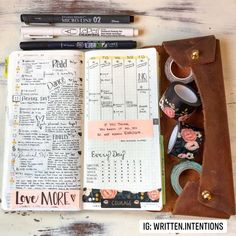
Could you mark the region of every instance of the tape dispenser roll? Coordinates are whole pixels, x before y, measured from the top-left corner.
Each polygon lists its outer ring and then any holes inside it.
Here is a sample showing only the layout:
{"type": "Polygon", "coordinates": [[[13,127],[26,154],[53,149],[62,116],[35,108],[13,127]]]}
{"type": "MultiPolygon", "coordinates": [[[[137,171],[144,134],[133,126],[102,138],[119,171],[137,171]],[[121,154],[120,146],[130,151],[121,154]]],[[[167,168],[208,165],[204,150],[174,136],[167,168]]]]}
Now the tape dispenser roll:
{"type": "Polygon", "coordinates": [[[161,98],[159,102],[159,105],[162,110],[169,118],[173,118],[180,121],[185,121],[201,104],[200,98],[199,97],[195,90],[194,90],[189,86],[180,82],[174,82],[170,84],[170,85],[164,93],[161,98]]]}
{"type": "Polygon", "coordinates": [[[171,184],[173,188],[177,195],[180,195],[183,190],[181,186],[180,185],[179,180],[180,176],[185,170],[189,170],[191,169],[196,171],[200,174],[202,171],[202,166],[198,163],[193,161],[185,160],[187,161],[182,161],[173,167],[171,174],[171,184]]]}
{"type": "Polygon", "coordinates": [[[189,67],[181,67],[170,57],[169,57],[166,62],[165,65],[165,73],[167,78],[171,83],[176,81],[177,82],[181,82],[185,84],[192,82],[194,80],[194,76],[191,68],[189,67]]]}
{"type": "Polygon", "coordinates": [[[195,158],[200,149],[201,145],[203,141],[203,136],[201,130],[188,124],[185,124],[178,122],[177,123],[173,129],[169,139],[167,150],[167,154],[173,156],[183,159],[191,159],[195,158]]]}

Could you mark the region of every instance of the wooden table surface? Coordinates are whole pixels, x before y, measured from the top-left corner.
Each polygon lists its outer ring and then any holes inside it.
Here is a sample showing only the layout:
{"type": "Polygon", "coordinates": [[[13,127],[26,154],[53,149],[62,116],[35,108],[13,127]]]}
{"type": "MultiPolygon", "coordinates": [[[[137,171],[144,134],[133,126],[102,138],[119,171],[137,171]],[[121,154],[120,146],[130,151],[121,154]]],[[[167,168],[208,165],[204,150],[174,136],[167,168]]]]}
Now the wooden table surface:
{"type": "MultiPolygon", "coordinates": [[[[0,0],[0,78],[2,73],[4,59],[12,50],[19,50],[18,44],[20,40],[20,36],[19,29],[22,24],[19,17],[21,13],[84,13],[117,14],[135,14],[135,20],[134,26],[142,30],[142,35],[138,36],[139,46],[155,45],[160,44],[164,41],[204,35],[215,34],[221,41],[221,46],[225,84],[230,135],[233,164],[234,183],[236,183],[236,80],[236,68],[235,64],[236,60],[236,0],[223,1],[207,0],[179,0],[175,1],[167,0],[138,0],[134,1],[130,0],[80,0],[82,1],[71,0],[63,1],[59,0],[55,1],[51,0],[0,0]]],[[[94,212],[90,211],[76,212],[5,212],[0,209],[0,235],[88,235],[139,235],[139,230],[138,226],[139,220],[172,218],[179,219],[193,219],[194,217],[173,216],[169,213],[158,213],[130,211],[126,212],[122,211],[112,211],[94,212]]],[[[4,132],[4,115],[6,92],[6,84],[1,81],[0,87],[0,174],[2,179],[3,150],[4,132]]],[[[236,231],[236,216],[232,216],[228,221],[228,235],[235,235],[236,231]]]]}

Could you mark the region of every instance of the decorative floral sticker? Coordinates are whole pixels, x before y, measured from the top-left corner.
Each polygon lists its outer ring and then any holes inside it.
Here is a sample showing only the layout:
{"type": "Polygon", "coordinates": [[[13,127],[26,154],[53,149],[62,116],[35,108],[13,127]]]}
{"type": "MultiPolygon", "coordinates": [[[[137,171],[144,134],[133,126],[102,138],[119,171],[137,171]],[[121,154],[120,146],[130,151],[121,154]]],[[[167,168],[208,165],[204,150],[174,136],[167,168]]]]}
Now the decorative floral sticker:
{"type": "Polygon", "coordinates": [[[154,191],[147,192],[147,194],[150,200],[151,199],[153,201],[159,200],[160,196],[160,191],[158,190],[152,190],[154,191]]]}
{"type": "Polygon", "coordinates": [[[168,117],[173,118],[175,117],[175,110],[170,107],[165,107],[164,106],[163,111],[168,117]]]}
{"type": "Polygon", "coordinates": [[[117,194],[117,190],[107,189],[102,189],[101,191],[100,189],[101,197],[104,199],[114,199],[117,194]]]}
{"type": "Polygon", "coordinates": [[[89,202],[98,203],[105,199],[108,200],[114,199],[115,200],[129,200],[141,202],[159,202],[159,200],[161,196],[161,189],[156,189],[151,191],[145,192],[138,192],[134,193],[129,191],[119,191],[112,189],[92,189],[84,188],[83,191],[83,202],[89,202]]]}
{"type": "Polygon", "coordinates": [[[181,124],[179,121],[178,124],[177,124],[179,128],[177,135],[176,140],[171,150],[168,150],[168,154],[175,156],[182,159],[193,159],[199,151],[201,145],[203,141],[203,137],[201,131],[197,128],[194,127],[187,124],[181,124]]]}
{"type": "Polygon", "coordinates": [[[191,128],[184,128],[181,130],[181,134],[182,138],[186,141],[185,142],[195,141],[197,139],[197,135],[195,131],[191,128]]]}

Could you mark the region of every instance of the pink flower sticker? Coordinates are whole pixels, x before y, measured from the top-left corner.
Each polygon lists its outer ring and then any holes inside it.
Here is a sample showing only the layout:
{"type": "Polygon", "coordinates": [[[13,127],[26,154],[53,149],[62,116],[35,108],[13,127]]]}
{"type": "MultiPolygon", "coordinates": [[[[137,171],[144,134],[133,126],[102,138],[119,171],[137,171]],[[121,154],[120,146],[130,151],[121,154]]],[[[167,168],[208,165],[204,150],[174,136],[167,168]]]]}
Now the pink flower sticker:
{"type": "Polygon", "coordinates": [[[164,107],[163,111],[168,117],[173,118],[175,117],[175,110],[169,107],[164,107]]]}
{"type": "Polygon", "coordinates": [[[117,193],[117,190],[107,189],[104,189],[100,190],[101,195],[103,199],[114,199],[117,193]]]}
{"type": "Polygon", "coordinates": [[[193,130],[189,128],[186,128],[181,130],[181,134],[182,138],[186,141],[185,142],[195,141],[197,138],[196,132],[193,130]]]}
{"type": "Polygon", "coordinates": [[[191,142],[187,142],[185,145],[185,148],[191,151],[197,150],[199,148],[199,144],[195,141],[189,141],[191,142]]]}
{"type": "Polygon", "coordinates": [[[160,197],[160,192],[157,190],[153,190],[148,192],[147,193],[148,197],[153,201],[155,201],[159,199],[160,197]]]}

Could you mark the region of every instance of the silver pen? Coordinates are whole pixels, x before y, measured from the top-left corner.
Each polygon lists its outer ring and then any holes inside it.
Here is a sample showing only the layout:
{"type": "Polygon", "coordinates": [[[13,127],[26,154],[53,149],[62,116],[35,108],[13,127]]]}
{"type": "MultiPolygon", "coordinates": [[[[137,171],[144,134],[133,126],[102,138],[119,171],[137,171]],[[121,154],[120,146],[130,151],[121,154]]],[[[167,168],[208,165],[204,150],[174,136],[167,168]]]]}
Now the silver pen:
{"type": "Polygon", "coordinates": [[[108,28],[76,27],[67,27],[39,26],[41,27],[33,26],[35,27],[27,26],[22,26],[21,29],[21,33],[22,37],[27,39],[40,38],[51,38],[59,36],[90,36],[111,37],[130,37],[137,36],[138,34],[138,29],[134,28],[108,28]]]}

